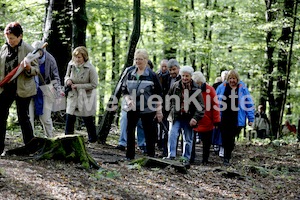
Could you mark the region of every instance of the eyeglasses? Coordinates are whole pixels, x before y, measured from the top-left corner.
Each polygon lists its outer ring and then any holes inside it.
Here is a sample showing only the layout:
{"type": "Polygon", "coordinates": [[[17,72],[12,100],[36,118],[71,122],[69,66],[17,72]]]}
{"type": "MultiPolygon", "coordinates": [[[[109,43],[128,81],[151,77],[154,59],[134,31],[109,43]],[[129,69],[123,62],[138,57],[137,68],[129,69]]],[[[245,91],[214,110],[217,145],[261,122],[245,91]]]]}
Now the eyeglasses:
{"type": "Polygon", "coordinates": [[[145,59],[143,58],[134,58],[134,60],[143,61],[145,59]]]}

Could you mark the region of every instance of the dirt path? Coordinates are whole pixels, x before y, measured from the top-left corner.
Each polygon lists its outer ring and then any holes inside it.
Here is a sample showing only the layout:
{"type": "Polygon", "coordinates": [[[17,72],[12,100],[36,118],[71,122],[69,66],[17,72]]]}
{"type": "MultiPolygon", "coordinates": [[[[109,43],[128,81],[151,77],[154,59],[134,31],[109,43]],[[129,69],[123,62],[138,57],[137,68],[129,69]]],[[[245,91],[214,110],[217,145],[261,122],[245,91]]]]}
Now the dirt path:
{"type": "MultiPolygon", "coordinates": [[[[182,174],[169,167],[163,169],[157,168],[145,168],[120,161],[126,153],[113,148],[115,144],[107,145],[87,145],[87,149],[100,165],[101,170],[83,170],[80,165],[76,164],[50,160],[38,161],[26,158],[4,157],[0,159],[0,199],[125,199],[248,199],[300,199],[299,185],[300,181],[300,151],[299,144],[278,146],[271,145],[264,146],[244,144],[238,144],[234,152],[231,167],[223,166],[220,158],[212,152],[210,159],[211,163],[206,166],[200,165],[201,155],[201,145],[198,145],[196,161],[187,174],[182,174]]],[[[10,137],[6,138],[7,148],[21,145],[19,136],[10,137]]],[[[141,153],[137,157],[142,157],[141,153]]]]}

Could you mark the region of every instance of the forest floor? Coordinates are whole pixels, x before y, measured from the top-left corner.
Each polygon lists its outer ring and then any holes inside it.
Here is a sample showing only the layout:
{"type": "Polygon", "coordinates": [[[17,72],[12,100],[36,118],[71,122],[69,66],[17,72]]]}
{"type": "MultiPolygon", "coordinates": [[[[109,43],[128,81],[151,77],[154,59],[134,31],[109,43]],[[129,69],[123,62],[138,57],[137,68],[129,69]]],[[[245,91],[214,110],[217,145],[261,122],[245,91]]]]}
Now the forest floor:
{"type": "MultiPolygon", "coordinates": [[[[180,173],[172,167],[158,168],[148,168],[122,160],[125,156],[125,152],[116,149],[118,135],[116,130],[111,132],[107,144],[87,144],[86,149],[98,163],[102,167],[98,170],[94,169],[85,170],[78,164],[52,160],[43,160],[37,161],[31,158],[17,159],[13,156],[5,156],[0,158],[0,199],[25,199],[100,199],[216,199],[300,199],[300,144],[295,140],[287,144],[284,140],[270,143],[266,141],[242,142],[238,141],[233,154],[232,163],[230,167],[223,166],[222,161],[215,153],[211,152],[209,165],[201,165],[201,159],[202,145],[197,143],[196,160],[187,173],[180,173]]],[[[6,137],[6,150],[22,146],[22,135],[18,132],[9,132],[6,137]]],[[[141,153],[137,153],[136,158],[144,157],[141,153]]],[[[86,136],[84,131],[78,133],[86,136]]],[[[58,131],[57,135],[64,131],[58,131]]]]}

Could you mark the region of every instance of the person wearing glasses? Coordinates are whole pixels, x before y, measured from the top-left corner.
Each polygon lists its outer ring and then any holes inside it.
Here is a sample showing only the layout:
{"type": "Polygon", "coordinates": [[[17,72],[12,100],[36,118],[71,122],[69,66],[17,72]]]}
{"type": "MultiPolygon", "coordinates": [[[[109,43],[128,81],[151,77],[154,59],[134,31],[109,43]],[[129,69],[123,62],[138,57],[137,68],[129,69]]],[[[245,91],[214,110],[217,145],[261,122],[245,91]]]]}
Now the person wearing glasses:
{"type": "Polygon", "coordinates": [[[156,128],[156,118],[160,123],[163,117],[161,104],[162,102],[162,89],[157,75],[147,66],[149,58],[147,51],[144,49],[136,49],[134,56],[134,67],[129,71],[122,85],[122,91],[124,98],[126,102],[127,112],[127,142],[126,159],[130,160],[134,159],[135,155],[135,130],[139,119],[141,119],[145,135],[146,147],[146,152],[148,156],[153,157],[155,156],[156,128]]]}

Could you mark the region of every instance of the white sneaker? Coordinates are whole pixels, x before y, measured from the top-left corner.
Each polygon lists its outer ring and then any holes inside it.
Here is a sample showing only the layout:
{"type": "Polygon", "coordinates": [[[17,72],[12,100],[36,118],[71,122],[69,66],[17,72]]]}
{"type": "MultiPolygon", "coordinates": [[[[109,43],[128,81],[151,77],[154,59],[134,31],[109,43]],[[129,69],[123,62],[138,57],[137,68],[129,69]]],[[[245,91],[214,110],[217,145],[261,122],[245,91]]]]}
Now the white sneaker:
{"type": "Polygon", "coordinates": [[[217,152],[220,150],[220,149],[218,145],[214,145],[214,151],[217,152]]]}
{"type": "Polygon", "coordinates": [[[222,147],[220,147],[219,154],[220,157],[224,157],[224,148],[222,147]]]}

